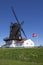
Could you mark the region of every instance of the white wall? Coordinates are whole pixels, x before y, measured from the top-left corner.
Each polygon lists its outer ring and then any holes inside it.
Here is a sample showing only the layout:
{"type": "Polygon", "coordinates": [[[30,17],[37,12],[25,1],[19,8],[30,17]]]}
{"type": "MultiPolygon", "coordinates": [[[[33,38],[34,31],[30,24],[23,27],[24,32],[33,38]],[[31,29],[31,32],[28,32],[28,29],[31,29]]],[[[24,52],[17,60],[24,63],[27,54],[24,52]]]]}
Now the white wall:
{"type": "Polygon", "coordinates": [[[26,40],[25,39],[24,43],[16,42],[15,40],[7,41],[5,45],[3,46],[8,47],[34,47],[34,42],[30,39],[26,40]]]}

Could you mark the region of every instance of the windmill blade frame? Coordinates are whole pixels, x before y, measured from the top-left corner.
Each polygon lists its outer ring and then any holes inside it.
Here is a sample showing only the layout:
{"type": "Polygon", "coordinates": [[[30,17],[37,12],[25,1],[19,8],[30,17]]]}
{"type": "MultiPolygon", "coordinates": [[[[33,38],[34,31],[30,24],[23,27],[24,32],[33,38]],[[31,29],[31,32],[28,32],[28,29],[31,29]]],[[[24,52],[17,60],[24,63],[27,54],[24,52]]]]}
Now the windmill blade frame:
{"type": "Polygon", "coordinates": [[[20,24],[15,12],[12,6],[11,8],[13,13],[16,19],[18,24],[20,24]]]}
{"type": "Polygon", "coordinates": [[[27,37],[23,29],[21,27],[21,30],[26,38],[27,40],[27,37]]]}
{"type": "MultiPolygon", "coordinates": [[[[21,26],[24,22],[25,21],[20,22],[22,23],[20,24],[15,12],[12,6],[11,8],[13,13],[16,19],[19,26],[19,27],[23,33],[27,40],[27,37],[24,31],[21,26]]],[[[20,30],[18,28],[17,32],[20,30]]],[[[16,34],[17,34],[18,33],[16,33],[16,34]]]]}
{"type": "Polygon", "coordinates": [[[23,25],[24,23],[24,21],[22,21],[20,25],[23,25]]]}

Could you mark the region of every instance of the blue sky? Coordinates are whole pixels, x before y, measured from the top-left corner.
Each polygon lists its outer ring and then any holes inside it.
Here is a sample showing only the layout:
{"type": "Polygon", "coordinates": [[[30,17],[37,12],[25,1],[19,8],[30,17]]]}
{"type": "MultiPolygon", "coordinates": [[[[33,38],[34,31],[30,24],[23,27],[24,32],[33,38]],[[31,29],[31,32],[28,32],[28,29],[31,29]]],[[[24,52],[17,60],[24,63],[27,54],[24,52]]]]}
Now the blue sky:
{"type": "Polygon", "coordinates": [[[16,20],[12,12],[11,7],[12,5],[14,9],[18,18],[20,23],[23,21],[24,21],[24,25],[23,23],[22,28],[24,29],[25,33],[26,34],[28,39],[30,38],[31,39],[34,41],[35,45],[43,45],[43,0],[0,0],[0,45],[2,45],[6,42],[3,41],[3,39],[9,36],[10,28],[10,23],[12,22],[16,22],[16,20]],[[38,37],[33,38],[32,35],[33,33],[37,33],[38,35],[38,37]]]}

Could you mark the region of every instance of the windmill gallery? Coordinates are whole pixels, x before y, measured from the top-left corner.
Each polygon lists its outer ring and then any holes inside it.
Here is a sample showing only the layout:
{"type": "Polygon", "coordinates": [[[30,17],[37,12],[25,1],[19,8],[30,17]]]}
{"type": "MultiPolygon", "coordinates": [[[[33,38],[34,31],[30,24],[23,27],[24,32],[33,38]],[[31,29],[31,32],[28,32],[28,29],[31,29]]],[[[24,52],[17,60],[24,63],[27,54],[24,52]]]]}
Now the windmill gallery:
{"type": "Polygon", "coordinates": [[[22,25],[24,21],[22,23],[21,21],[21,25],[17,17],[13,8],[14,7],[11,7],[12,11],[17,22],[15,23],[11,23],[10,28],[10,33],[9,37],[4,39],[5,43],[6,42],[3,46],[2,44],[2,47],[34,47],[34,43],[31,39],[27,39],[27,37],[24,31],[21,26],[22,25]],[[25,38],[24,40],[22,37],[22,36],[21,32],[24,34],[25,38]]]}

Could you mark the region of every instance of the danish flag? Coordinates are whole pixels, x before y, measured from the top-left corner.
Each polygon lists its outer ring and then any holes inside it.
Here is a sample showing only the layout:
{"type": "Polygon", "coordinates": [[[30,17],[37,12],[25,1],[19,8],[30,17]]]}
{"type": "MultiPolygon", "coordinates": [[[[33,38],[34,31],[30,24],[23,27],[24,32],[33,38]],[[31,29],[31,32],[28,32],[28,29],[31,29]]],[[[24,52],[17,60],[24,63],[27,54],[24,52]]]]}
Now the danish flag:
{"type": "Polygon", "coordinates": [[[38,36],[37,33],[33,33],[32,36],[33,37],[37,37],[38,36]]]}

